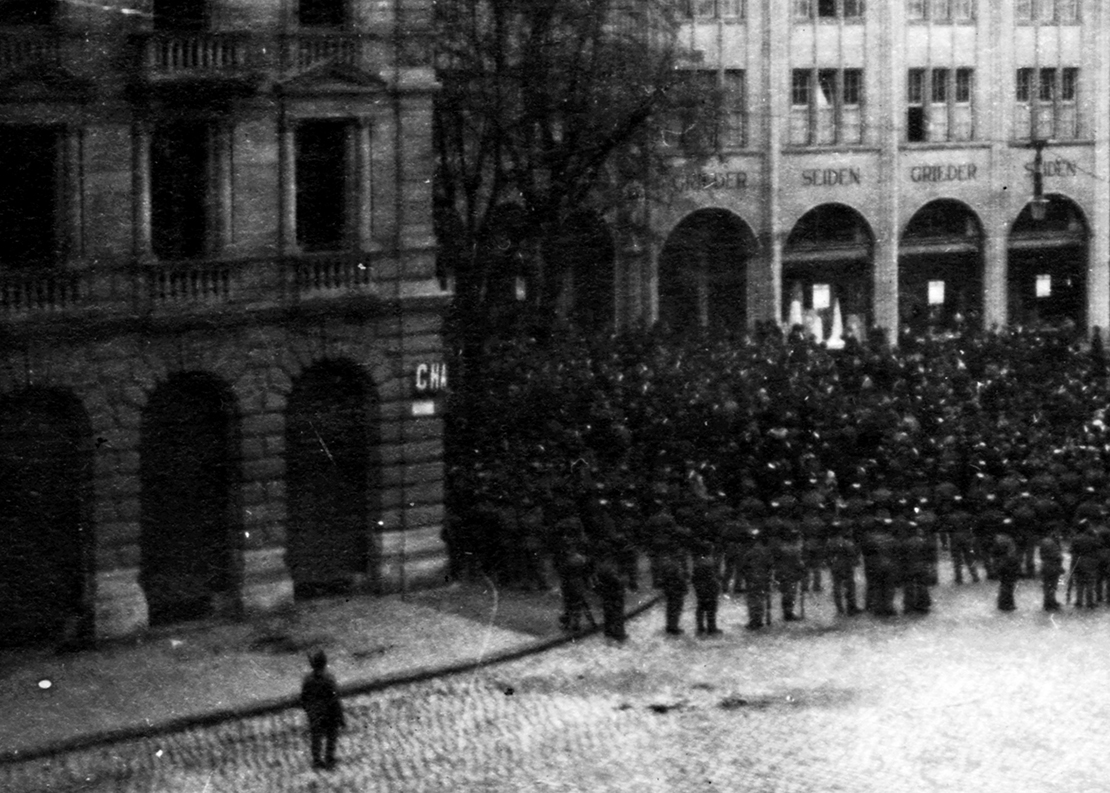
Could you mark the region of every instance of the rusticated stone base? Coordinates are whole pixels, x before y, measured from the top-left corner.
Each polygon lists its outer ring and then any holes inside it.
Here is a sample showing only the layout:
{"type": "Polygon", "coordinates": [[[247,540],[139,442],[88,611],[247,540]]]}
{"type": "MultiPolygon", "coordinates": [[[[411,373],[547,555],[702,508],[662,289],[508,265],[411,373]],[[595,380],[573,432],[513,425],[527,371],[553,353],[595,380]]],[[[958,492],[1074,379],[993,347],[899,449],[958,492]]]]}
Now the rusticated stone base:
{"type": "Polygon", "coordinates": [[[126,568],[107,571],[101,571],[96,574],[96,586],[94,635],[97,640],[121,637],[146,628],[149,624],[148,603],[138,580],[139,568],[126,568]]]}

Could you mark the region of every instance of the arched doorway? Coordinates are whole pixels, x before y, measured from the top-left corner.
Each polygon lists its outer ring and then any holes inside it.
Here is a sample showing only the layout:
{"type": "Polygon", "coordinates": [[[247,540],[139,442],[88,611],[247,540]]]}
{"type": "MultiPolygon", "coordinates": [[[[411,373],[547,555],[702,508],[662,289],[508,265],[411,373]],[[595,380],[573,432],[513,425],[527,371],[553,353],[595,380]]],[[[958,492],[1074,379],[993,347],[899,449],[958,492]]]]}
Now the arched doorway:
{"type": "Polygon", "coordinates": [[[873,236],[867,223],[856,210],[841,204],[826,204],[814,208],[801,217],[789,235],[783,253],[782,296],[781,315],[786,325],[802,324],[806,331],[833,346],[840,343],[845,334],[864,339],[872,320],[871,300],[873,261],[873,236]]]}
{"type": "Polygon", "coordinates": [[[571,216],[545,248],[544,261],[549,298],[552,304],[559,306],[560,312],[576,326],[587,333],[603,333],[613,329],[615,314],[615,248],[612,236],[606,225],[595,212],[578,212],[571,216]]]}
{"type": "Polygon", "coordinates": [[[749,226],[732,212],[722,209],[701,209],[683,219],[668,237],[659,258],[659,320],[671,329],[681,333],[704,329],[714,332],[743,332],[747,324],[747,261],[757,250],[757,241],[749,226]]]}
{"type": "Polygon", "coordinates": [[[933,331],[954,330],[962,325],[981,326],[983,300],[983,278],[982,227],[976,215],[962,202],[944,199],[930,202],[917,211],[903,231],[900,247],[899,274],[899,315],[902,325],[917,334],[933,331]]]}
{"type": "Polygon", "coordinates": [[[369,569],[370,531],[371,451],[376,446],[371,430],[369,391],[354,365],[326,361],[313,366],[295,381],[288,403],[286,429],[288,526],[287,558],[296,597],[309,597],[349,591],[355,578],[369,569]]]}
{"type": "Polygon", "coordinates": [[[147,598],[152,626],[208,616],[216,610],[221,600],[232,594],[236,586],[233,487],[237,442],[234,396],[224,384],[204,373],[177,374],[156,388],[143,412],[141,432],[141,503],[140,580],[147,598]]]}
{"type": "Polygon", "coordinates": [[[86,613],[86,579],[89,572],[91,481],[90,422],[77,399],[68,394],[48,389],[30,389],[0,398],[0,606],[0,646],[15,646],[69,639],[73,628],[86,629],[91,626],[80,624],[86,613]]]}
{"type": "Polygon", "coordinates": [[[1024,208],[1012,226],[1009,240],[1007,285],[1008,315],[1011,323],[1027,325],[1040,323],[1057,324],[1069,321],[1084,329],[1086,320],[1088,241],[1088,226],[1082,212],[1073,201],[1058,195],[1049,195],[1043,219],[1035,219],[1030,204],[1024,208]]]}

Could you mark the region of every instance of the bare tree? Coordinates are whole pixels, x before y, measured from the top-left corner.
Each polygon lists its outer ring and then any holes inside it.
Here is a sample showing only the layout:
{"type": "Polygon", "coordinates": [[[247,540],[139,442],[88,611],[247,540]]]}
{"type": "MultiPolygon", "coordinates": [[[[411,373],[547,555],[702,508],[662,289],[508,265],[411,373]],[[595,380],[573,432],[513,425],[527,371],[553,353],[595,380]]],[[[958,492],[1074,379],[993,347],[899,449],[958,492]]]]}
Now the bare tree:
{"type": "Polygon", "coordinates": [[[710,141],[705,133],[715,121],[703,113],[715,106],[715,89],[703,80],[690,79],[694,57],[678,42],[681,4],[668,0],[438,0],[437,7],[437,67],[441,86],[435,118],[437,224],[443,260],[454,275],[453,343],[473,349],[513,321],[543,324],[553,317],[560,263],[545,260],[544,249],[586,201],[635,183],[659,182],[676,154],[698,157],[710,141]],[[518,283],[528,283],[527,297],[518,300],[518,283]]]}

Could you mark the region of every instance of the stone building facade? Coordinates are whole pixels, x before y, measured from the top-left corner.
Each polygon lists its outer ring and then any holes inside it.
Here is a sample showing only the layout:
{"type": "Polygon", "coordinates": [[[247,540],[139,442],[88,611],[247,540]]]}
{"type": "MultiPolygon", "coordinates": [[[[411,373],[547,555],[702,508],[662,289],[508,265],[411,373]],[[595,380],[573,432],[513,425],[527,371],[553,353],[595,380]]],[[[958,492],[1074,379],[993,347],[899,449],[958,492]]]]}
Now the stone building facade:
{"type": "Polygon", "coordinates": [[[1069,320],[1088,328],[1110,323],[1110,146],[1107,142],[1110,113],[1110,14],[1095,0],[685,0],[682,42],[692,51],[687,76],[718,86],[722,104],[719,124],[710,129],[682,122],[662,145],[672,147],[678,169],[671,191],[643,204],[646,220],[637,240],[628,234],[621,208],[600,203],[579,222],[583,239],[609,239],[608,246],[590,244],[607,278],[609,315],[616,326],[661,320],[675,326],[705,325],[740,330],[759,320],[802,322],[826,340],[862,327],[946,329],[959,324],[991,325],[1069,320]],[[691,133],[710,137],[715,153],[705,162],[683,164],[682,137],[691,133]]]}
{"type": "Polygon", "coordinates": [[[0,7],[0,171],[7,193],[0,201],[0,519],[5,555],[0,562],[0,616],[6,645],[113,636],[183,620],[272,609],[302,597],[346,591],[389,592],[441,582],[447,559],[441,538],[443,491],[440,405],[433,391],[445,384],[440,326],[446,298],[436,278],[431,211],[431,107],[435,84],[428,51],[431,0],[114,0],[95,4],[27,1],[0,7]]]}

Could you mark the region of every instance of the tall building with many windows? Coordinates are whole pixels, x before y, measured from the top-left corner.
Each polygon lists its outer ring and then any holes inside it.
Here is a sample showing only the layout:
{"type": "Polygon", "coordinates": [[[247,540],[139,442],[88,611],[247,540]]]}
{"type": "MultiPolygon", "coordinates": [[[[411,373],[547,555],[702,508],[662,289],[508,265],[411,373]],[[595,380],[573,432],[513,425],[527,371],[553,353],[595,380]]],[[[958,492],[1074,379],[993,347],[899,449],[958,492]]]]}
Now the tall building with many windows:
{"type": "Polygon", "coordinates": [[[388,591],[443,579],[441,430],[433,392],[445,385],[439,330],[445,297],[435,280],[430,191],[431,135],[430,0],[15,0],[0,4],[0,356],[0,642],[7,644],[121,634],[150,625],[277,606],[296,597],[353,589],[388,591]]]}
{"type": "Polygon", "coordinates": [[[722,100],[719,129],[700,131],[716,150],[708,160],[682,167],[683,138],[696,132],[693,122],[683,120],[666,140],[680,168],[668,200],[643,204],[648,218],[641,235],[628,235],[619,206],[596,211],[615,239],[605,264],[614,275],[611,299],[616,325],[660,320],[680,328],[702,325],[740,330],[758,320],[801,323],[831,343],[867,327],[941,329],[963,323],[985,325],[1071,320],[1083,328],[1110,324],[1110,60],[1110,14],[1098,0],[677,0],[686,16],[681,37],[696,55],[689,62],[690,78],[717,84],[722,100]]]}

